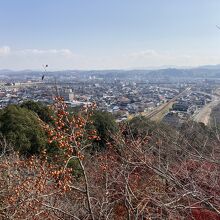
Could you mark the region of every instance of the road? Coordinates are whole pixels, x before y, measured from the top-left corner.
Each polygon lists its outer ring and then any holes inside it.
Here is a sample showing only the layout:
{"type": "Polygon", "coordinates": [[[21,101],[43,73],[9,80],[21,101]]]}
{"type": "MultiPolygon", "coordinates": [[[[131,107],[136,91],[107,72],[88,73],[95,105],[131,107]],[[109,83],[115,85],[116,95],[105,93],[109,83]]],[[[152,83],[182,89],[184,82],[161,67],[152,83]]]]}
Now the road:
{"type": "Polygon", "coordinates": [[[215,96],[214,96],[212,101],[208,104],[206,105],[192,117],[194,121],[199,122],[201,122],[205,124],[205,125],[209,125],[211,112],[212,112],[212,109],[220,103],[220,101],[219,97],[215,96]]]}

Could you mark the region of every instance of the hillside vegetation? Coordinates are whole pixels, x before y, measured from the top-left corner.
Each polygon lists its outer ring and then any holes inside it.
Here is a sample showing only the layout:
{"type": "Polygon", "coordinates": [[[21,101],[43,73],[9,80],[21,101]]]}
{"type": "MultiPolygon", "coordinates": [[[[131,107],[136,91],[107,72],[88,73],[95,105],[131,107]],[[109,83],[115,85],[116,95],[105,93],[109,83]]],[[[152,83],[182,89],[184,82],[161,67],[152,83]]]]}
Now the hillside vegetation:
{"type": "Polygon", "coordinates": [[[111,114],[97,111],[94,103],[79,110],[68,109],[62,98],[58,97],[53,105],[49,107],[45,106],[40,103],[27,102],[19,106],[9,106],[0,112],[1,151],[0,158],[0,219],[118,219],[153,219],[220,220],[220,146],[218,130],[206,127],[203,123],[187,122],[177,129],[164,124],[150,121],[143,117],[136,117],[130,121],[117,124],[111,114]]]}
{"type": "Polygon", "coordinates": [[[215,127],[220,125],[220,104],[219,104],[213,108],[210,116],[210,123],[212,127],[215,127]]]}

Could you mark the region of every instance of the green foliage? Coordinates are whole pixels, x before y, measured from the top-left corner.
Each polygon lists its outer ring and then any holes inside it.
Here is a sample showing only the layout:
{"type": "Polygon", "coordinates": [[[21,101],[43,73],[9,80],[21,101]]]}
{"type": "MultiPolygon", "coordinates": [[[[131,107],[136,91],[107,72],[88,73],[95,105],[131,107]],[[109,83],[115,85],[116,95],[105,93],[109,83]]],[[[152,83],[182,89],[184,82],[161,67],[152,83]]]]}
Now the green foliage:
{"type": "Polygon", "coordinates": [[[19,107],[20,106],[11,105],[2,110],[0,116],[0,131],[5,138],[14,146],[15,150],[20,152],[22,154],[27,155],[38,154],[46,145],[46,138],[45,133],[40,124],[38,118],[35,113],[27,109],[19,107]]]}
{"type": "MultiPolygon", "coordinates": [[[[31,100],[24,102],[19,106],[22,108],[27,109],[37,114],[40,119],[44,122],[48,124],[53,124],[53,119],[52,121],[51,116],[55,116],[53,114],[53,112],[49,107],[44,104],[40,102],[35,102],[31,100]]],[[[52,157],[53,154],[63,154],[61,153],[59,148],[55,142],[49,144],[47,140],[48,138],[45,136],[46,147],[47,151],[48,158],[49,160],[51,156],[52,157]]]]}
{"type": "Polygon", "coordinates": [[[82,177],[83,173],[82,167],[81,167],[78,159],[76,158],[74,158],[70,160],[68,164],[68,168],[72,168],[73,169],[73,173],[72,173],[77,180],[79,178],[82,177]]]}
{"type": "Polygon", "coordinates": [[[134,117],[133,119],[129,121],[128,125],[131,133],[135,136],[142,136],[149,135],[156,127],[156,123],[152,121],[147,120],[144,116],[137,116],[139,117],[134,117]]]}
{"type": "Polygon", "coordinates": [[[184,123],[177,129],[170,126],[164,123],[156,123],[152,121],[147,120],[142,116],[140,117],[136,117],[131,120],[128,124],[128,128],[126,130],[125,135],[130,135],[131,133],[133,137],[139,137],[144,138],[150,135],[149,145],[153,146],[157,150],[155,147],[159,140],[162,144],[159,149],[163,155],[170,159],[174,158],[174,154],[180,155],[184,157],[185,155],[184,151],[187,150],[190,152],[198,151],[203,153],[208,156],[212,151],[214,145],[217,141],[215,132],[211,129],[202,123],[197,123],[192,121],[188,121],[184,123]]]}
{"type": "Polygon", "coordinates": [[[157,133],[159,139],[159,137],[158,130],[162,130],[166,133],[173,133],[173,129],[169,126],[163,123],[159,123],[152,121],[150,121],[143,116],[134,117],[134,118],[128,122],[128,125],[130,133],[132,133],[133,136],[138,136],[142,137],[142,138],[146,136],[151,135],[154,133],[157,133]]]}
{"type": "Polygon", "coordinates": [[[114,135],[118,130],[118,125],[115,120],[115,119],[111,113],[99,111],[95,111],[93,117],[92,115],[93,124],[97,132],[100,139],[99,141],[95,141],[96,147],[100,148],[98,149],[103,149],[106,147],[106,143],[111,140],[112,135],[114,135]]]}
{"type": "Polygon", "coordinates": [[[47,106],[40,102],[35,102],[31,100],[27,101],[21,104],[20,107],[28,109],[34,112],[38,115],[41,120],[47,123],[51,123],[52,121],[50,116],[52,115],[52,112],[47,106]]]}

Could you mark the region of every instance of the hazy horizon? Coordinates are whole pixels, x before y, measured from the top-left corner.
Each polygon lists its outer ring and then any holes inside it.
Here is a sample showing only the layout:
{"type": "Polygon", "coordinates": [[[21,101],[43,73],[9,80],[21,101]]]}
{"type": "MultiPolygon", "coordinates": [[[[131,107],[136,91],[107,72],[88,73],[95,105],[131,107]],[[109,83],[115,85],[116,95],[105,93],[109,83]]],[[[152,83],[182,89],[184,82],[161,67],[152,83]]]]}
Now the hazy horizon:
{"type": "MultiPolygon", "coordinates": [[[[72,68],[67,69],[63,68],[58,69],[50,68],[48,65],[47,72],[66,71],[112,71],[126,71],[141,70],[152,71],[156,70],[169,69],[188,69],[205,68],[209,68],[216,67],[220,69],[220,64],[216,64],[212,65],[206,64],[208,65],[190,66],[176,66],[170,65],[164,66],[148,67],[130,68],[110,68],[102,69],[104,68],[96,69],[87,68],[77,69],[72,68]]],[[[43,65],[39,68],[35,68],[37,69],[32,68],[28,69],[29,68],[24,69],[20,69],[4,68],[0,68],[0,71],[12,71],[16,72],[16,71],[20,72],[25,71],[45,71],[43,65]]]]}

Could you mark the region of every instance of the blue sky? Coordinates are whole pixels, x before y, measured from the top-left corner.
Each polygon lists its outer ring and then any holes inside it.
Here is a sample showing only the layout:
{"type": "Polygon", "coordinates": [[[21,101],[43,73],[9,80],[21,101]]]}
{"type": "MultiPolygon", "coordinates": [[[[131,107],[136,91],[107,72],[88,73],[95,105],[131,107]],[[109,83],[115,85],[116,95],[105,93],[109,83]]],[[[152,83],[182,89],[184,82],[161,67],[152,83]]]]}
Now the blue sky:
{"type": "Polygon", "coordinates": [[[194,66],[220,63],[220,29],[216,28],[216,24],[220,26],[220,0],[214,0],[93,0],[0,0],[0,68],[21,69],[40,69],[43,64],[48,64],[51,69],[92,69],[131,68],[143,68],[167,66],[194,66]]]}

